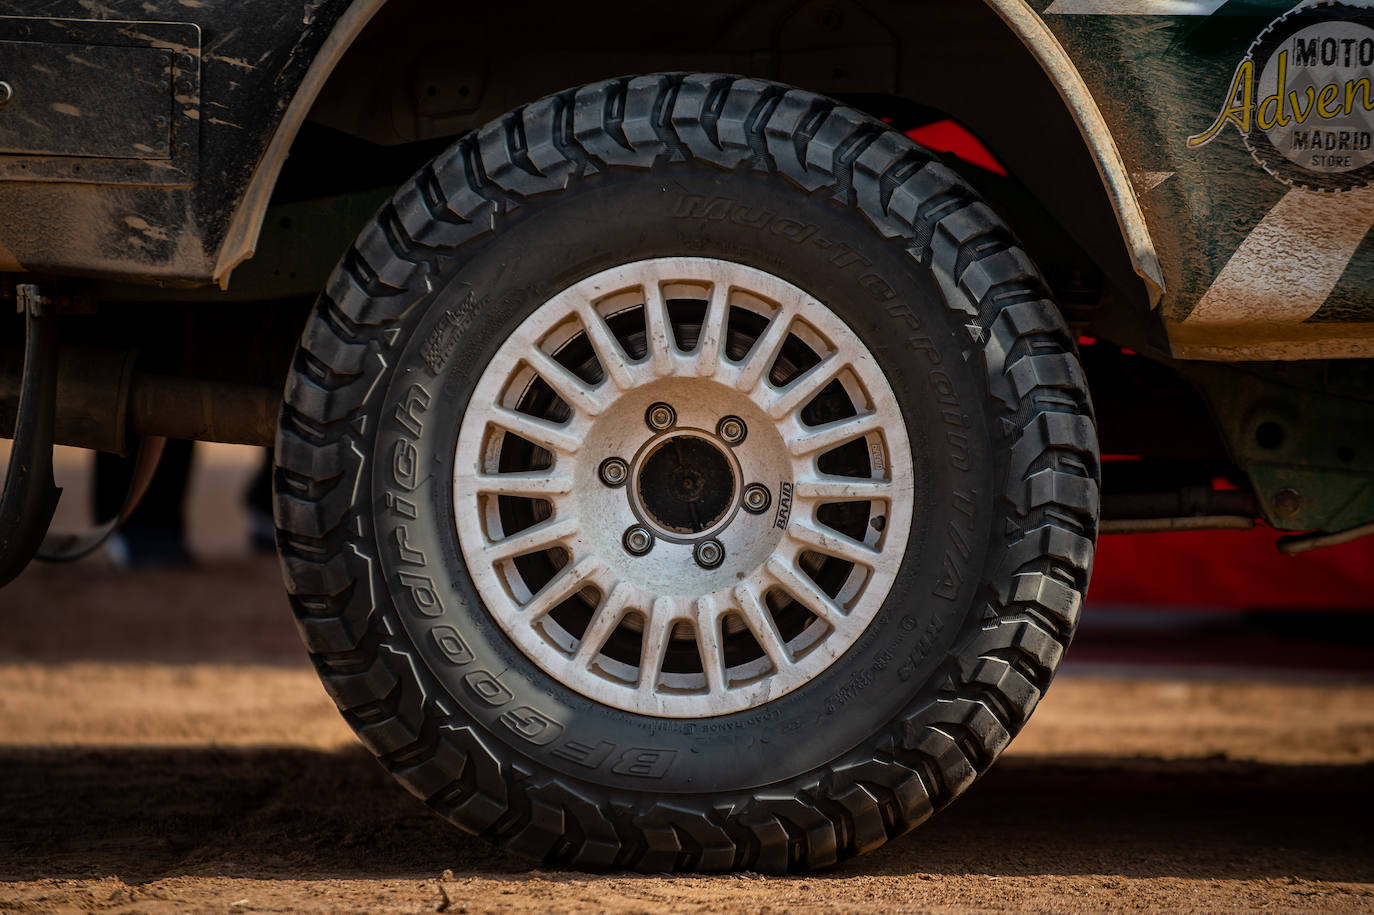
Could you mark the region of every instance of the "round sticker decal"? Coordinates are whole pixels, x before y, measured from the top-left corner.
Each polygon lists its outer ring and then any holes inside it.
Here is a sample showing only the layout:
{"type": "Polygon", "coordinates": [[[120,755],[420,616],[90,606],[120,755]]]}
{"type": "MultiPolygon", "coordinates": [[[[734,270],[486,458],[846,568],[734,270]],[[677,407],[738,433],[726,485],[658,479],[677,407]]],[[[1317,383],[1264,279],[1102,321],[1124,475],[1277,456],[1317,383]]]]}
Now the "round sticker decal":
{"type": "Polygon", "coordinates": [[[1223,110],[1208,130],[1188,139],[1189,149],[1210,144],[1228,123],[1237,127],[1254,159],[1271,175],[1292,186],[1321,191],[1344,191],[1374,182],[1374,9],[1345,2],[1327,2],[1299,6],[1271,24],[1257,39],[1236,70],[1223,110]]]}

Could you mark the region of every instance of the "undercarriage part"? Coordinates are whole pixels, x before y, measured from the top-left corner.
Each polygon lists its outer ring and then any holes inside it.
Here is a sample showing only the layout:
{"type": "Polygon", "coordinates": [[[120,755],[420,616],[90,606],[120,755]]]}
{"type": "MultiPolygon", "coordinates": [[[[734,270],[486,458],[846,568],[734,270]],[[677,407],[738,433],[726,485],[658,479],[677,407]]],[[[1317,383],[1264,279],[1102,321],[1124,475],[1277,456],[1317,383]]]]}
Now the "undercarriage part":
{"type": "Polygon", "coordinates": [[[1255,518],[1260,515],[1259,502],[1251,492],[1240,490],[1217,490],[1204,486],[1188,486],[1172,492],[1152,493],[1103,493],[1101,531],[1105,533],[1142,533],[1208,529],[1247,529],[1253,527],[1255,518]]]}
{"type": "MultiPolygon", "coordinates": [[[[56,366],[54,443],[126,455],[130,435],[269,446],[273,444],[281,392],[268,386],[136,372],[134,351],[65,347],[56,366]]],[[[11,437],[21,389],[16,360],[0,352],[0,437],[11,437]]]]}
{"type": "Polygon", "coordinates": [[[95,551],[130,517],[140,502],[149,485],[160,462],[166,439],[159,437],[147,437],[141,441],[131,481],[122,507],[117,516],[102,524],[84,531],[72,532],[47,532],[35,557],[48,562],[75,561],[95,551]]]}
{"type": "MultiPolygon", "coordinates": [[[[55,395],[54,438],[55,444],[69,444],[122,455],[127,453],[127,413],[135,356],[134,351],[68,347],[61,347],[57,357],[55,395]]],[[[9,436],[20,395],[21,383],[17,372],[18,354],[11,351],[0,351],[0,435],[9,436]]]]}
{"type": "Polygon", "coordinates": [[[61,491],[55,484],[52,471],[52,458],[59,340],[56,319],[37,286],[25,284],[17,287],[19,306],[25,315],[25,347],[22,364],[22,387],[17,399],[16,416],[12,428],[15,440],[0,500],[0,586],[7,584],[21,572],[36,553],[54,514],[61,491]]]}
{"type": "Polygon", "coordinates": [[[1293,555],[1321,548],[1338,545],[1368,536],[1374,535],[1374,522],[1344,531],[1333,533],[1317,533],[1287,536],[1279,539],[1277,544],[1279,551],[1293,555]]]}
{"type": "Polygon", "coordinates": [[[1254,525],[1254,519],[1249,517],[1220,515],[1195,516],[1160,518],[1106,520],[1101,521],[1100,532],[1106,534],[1143,533],[1162,533],[1188,530],[1251,529],[1254,525]]]}
{"type": "Polygon", "coordinates": [[[273,444],[281,398],[281,391],[261,386],[171,376],[136,373],[134,379],[129,408],[130,429],[138,434],[199,441],[254,445],[269,447],[273,444]]]}
{"type": "Polygon", "coordinates": [[[1233,464],[1245,473],[1269,524],[1286,532],[1346,532],[1374,522],[1374,360],[1334,360],[1330,361],[1237,365],[1189,363],[1183,372],[1207,400],[1233,464]]]}

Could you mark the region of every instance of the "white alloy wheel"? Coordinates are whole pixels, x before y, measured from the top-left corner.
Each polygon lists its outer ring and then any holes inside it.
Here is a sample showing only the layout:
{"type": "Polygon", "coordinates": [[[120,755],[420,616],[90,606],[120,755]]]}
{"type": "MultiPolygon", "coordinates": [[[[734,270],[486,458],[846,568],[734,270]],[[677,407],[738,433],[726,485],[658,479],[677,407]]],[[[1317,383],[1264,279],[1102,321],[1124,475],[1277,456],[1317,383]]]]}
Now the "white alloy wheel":
{"type": "Polygon", "coordinates": [[[706,717],[750,709],[806,684],[856,642],[886,598],[903,555],[911,525],[911,458],[906,427],[892,391],[866,346],[826,305],[778,277],[743,265],[707,258],[658,258],[611,269],[577,283],[536,309],[508,338],[482,374],[461,424],[453,484],[458,543],[483,601],[505,632],[548,675],[593,700],[628,711],[663,717],[706,717]],[[845,517],[844,532],[826,521],[845,517]]]}

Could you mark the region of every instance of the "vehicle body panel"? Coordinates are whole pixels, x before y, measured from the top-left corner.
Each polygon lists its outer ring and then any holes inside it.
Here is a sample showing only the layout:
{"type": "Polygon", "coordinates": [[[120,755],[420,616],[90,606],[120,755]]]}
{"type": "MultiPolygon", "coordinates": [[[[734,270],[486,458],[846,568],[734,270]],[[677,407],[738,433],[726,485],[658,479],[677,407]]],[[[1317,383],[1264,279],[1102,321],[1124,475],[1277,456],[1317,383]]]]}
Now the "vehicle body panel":
{"type": "MultiPolygon", "coordinates": [[[[1374,192],[1362,186],[1339,193],[1304,188],[1266,174],[1236,130],[1224,122],[1205,143],[1189,142],[1213,126],[1250,48],[1281,16],[1312,13],[1313,3],[1282,0],[986,0],[986,5],[877,3],[852,10],[827,39],[826,11],[812,6],[702,9],[720,35],[686,49],[669,46],[639,69],[719,67],[792,81],[826,93],[855,78],[906,98],[924,92],[970,122],[1046,206],[1112,214],[1120,237],[1109,239],[1090,230],[1102,217],[1064,218],[1069,232],[1139,312],[1158,305],[1172,356],[1220,360],[1350,357],[1374,355],[1374,251],[1364,241],[1374,217],[1374,192]],[[1010,61],[980,59],[974,37],[967,48],[911,54],[924,22],[983,36],[1002,26],[1018,35],[1046,82],[1039,96],[1010,61]],[[1037,122],[1075,125],[1082,145],[1043,149],[1031,141],[1037,122]],[[1082,183],[1089,168],[1098,187],[1082,183]]],[[[411,83],[437,75],[378,71],[376,85],[367,85],[368,53],[345,54],[384,0],[210,2],[188,5],[172,0],[115,0],[97,5],[77,0],[0,0],[0,39],[46,41],[73,78],[99,79],[97,69],[64,61],[77,40],[109,52],[111,30],[124,36],[180,26],[187,36],[146,42],[172,54],[173,95],[193,121],[143,158],[76,157],[0,154],[0,267],[180,286],[227,283],[231,271],[253,251],[283,161],[312,104],[322,124],[392,125],[398,142],[470,129],[521,85],[491,88],[456,108],[406,96],[411,83]],[[70,33],[58,43],[39,31],[70,33]]],[[[594,62],[572,50],[564,68],[534,78],[546,92],[593,76],[581,69],[621,65],[622,50],[594,62]]],[[[414,9],[392,2],[393,33],[414,34],[414,9]]],[[[474,83],[494,78],[460,45],[449,68],[471,66],[474,83]]],[[[425,26],[444,36],[457,27],[456,10],[436,10],[425,26]]],[[[634,28],[654,31],[649,17],[617,23],[626,47],[636,45],[634,28]]],[[[151,98],[143,93],[129,111],[144,112],[151,98]]]]}
{"type": "MultiPolygon", "coordinates": [[[[0,265],[21,265],[28,270],[188,284],[210,280],[235,212],[308,68],[350,0],[209,0],[195,4],[166,0],[108,0],[99,4],[77,0],[0,0],[0,35],[50,51],[47,66],[76,87],[59,104],[80,112],[74,117],[48,107],[48,117],[110,121],[109,107],[82,109],[81,101],[102,102],[102,84],[120,75],[103,71],[90,56],[72,52],[81,45],[106,48],[129,37],[178,25],[197,38],[197,44],[158,34],[146,43],[175,55],[184,71],[170,74],[179,97],[195,102],[186,107],[199,135],[177,137],[199,161],[171,182],[154,166],[162,157],[127,158],[0,155],[0,265]]],[[[14,86],[15,100],[0,116],[27,116],[22,109],[32,87],[31,69],[0,76],[14,86]]],[[[0,58],[0,69],[13,67],[17,60],[0,58]]]]}
{"type": "Polygon", "coordinates": [[[1161,306],[1175,357],[1222,360],[1374,356],[1374,191],[1367,187],[1371,117],[1357,84],[1353,117],[1298,116],[1327,85],[1339,85],[1341,103],[1346,87],[1374,74],[1359,58],[1359,41],[1374,50],[1374,12],[1367,4],[1220,0],[1039,0],[1037,7],[1082,74],[1110,126],[1134,182],[1164,269],[1166,291],[1161,306]],[[1246,91],[1255,107],[1273,94],[1285,107],[1271,101],[1264,114],[1295,122],[1273,130],[1291,154],[1265,169],[1255,136],[1243,136],[1239,126],[1246,91]],[[1355,135],[1355,167],[1342,173],[1313,167],[1292,144],[1329,134],[1339,146],[1341,130],[1355,135]],[[1301,67],[1298,54],[1314,40],[1354,42],[1351,65],[1301,67]],[[1264,70],[1276,71],[1280,53],[1288,63],[1283,93],[1262,85],[1264,70]]]}

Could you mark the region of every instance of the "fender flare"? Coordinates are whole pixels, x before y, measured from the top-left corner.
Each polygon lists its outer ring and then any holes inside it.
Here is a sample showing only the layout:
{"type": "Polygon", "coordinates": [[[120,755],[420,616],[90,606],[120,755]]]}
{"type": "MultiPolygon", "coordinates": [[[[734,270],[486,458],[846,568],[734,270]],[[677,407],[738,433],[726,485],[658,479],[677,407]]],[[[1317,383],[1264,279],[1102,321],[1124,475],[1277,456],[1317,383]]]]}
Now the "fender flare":
{"type": "Polygon", "coordinates": [[[1074,120],[1098,170],[1099,176],[1116,216],[1119,229],[1135,270],[1147,287],[1151,306],[1158,306],[1165,287],[1161,266],[1143,212],[1110,128],[1073,61],[1043,21],[1024,0],[984,0],[1019,38],[1052,83],[1074,120]]]}
{"type": "Polygon", "coordinates": [[[212,279],[222,289],[227,289],[230,275],[235,268],[254,255],[269,202],[291,147],[310,109],[337,65],[386,0],[354,0],[336,23],[312,62],[281,119],[257,167],[247,190],[239,200],[219,250],[212,279]]]}

